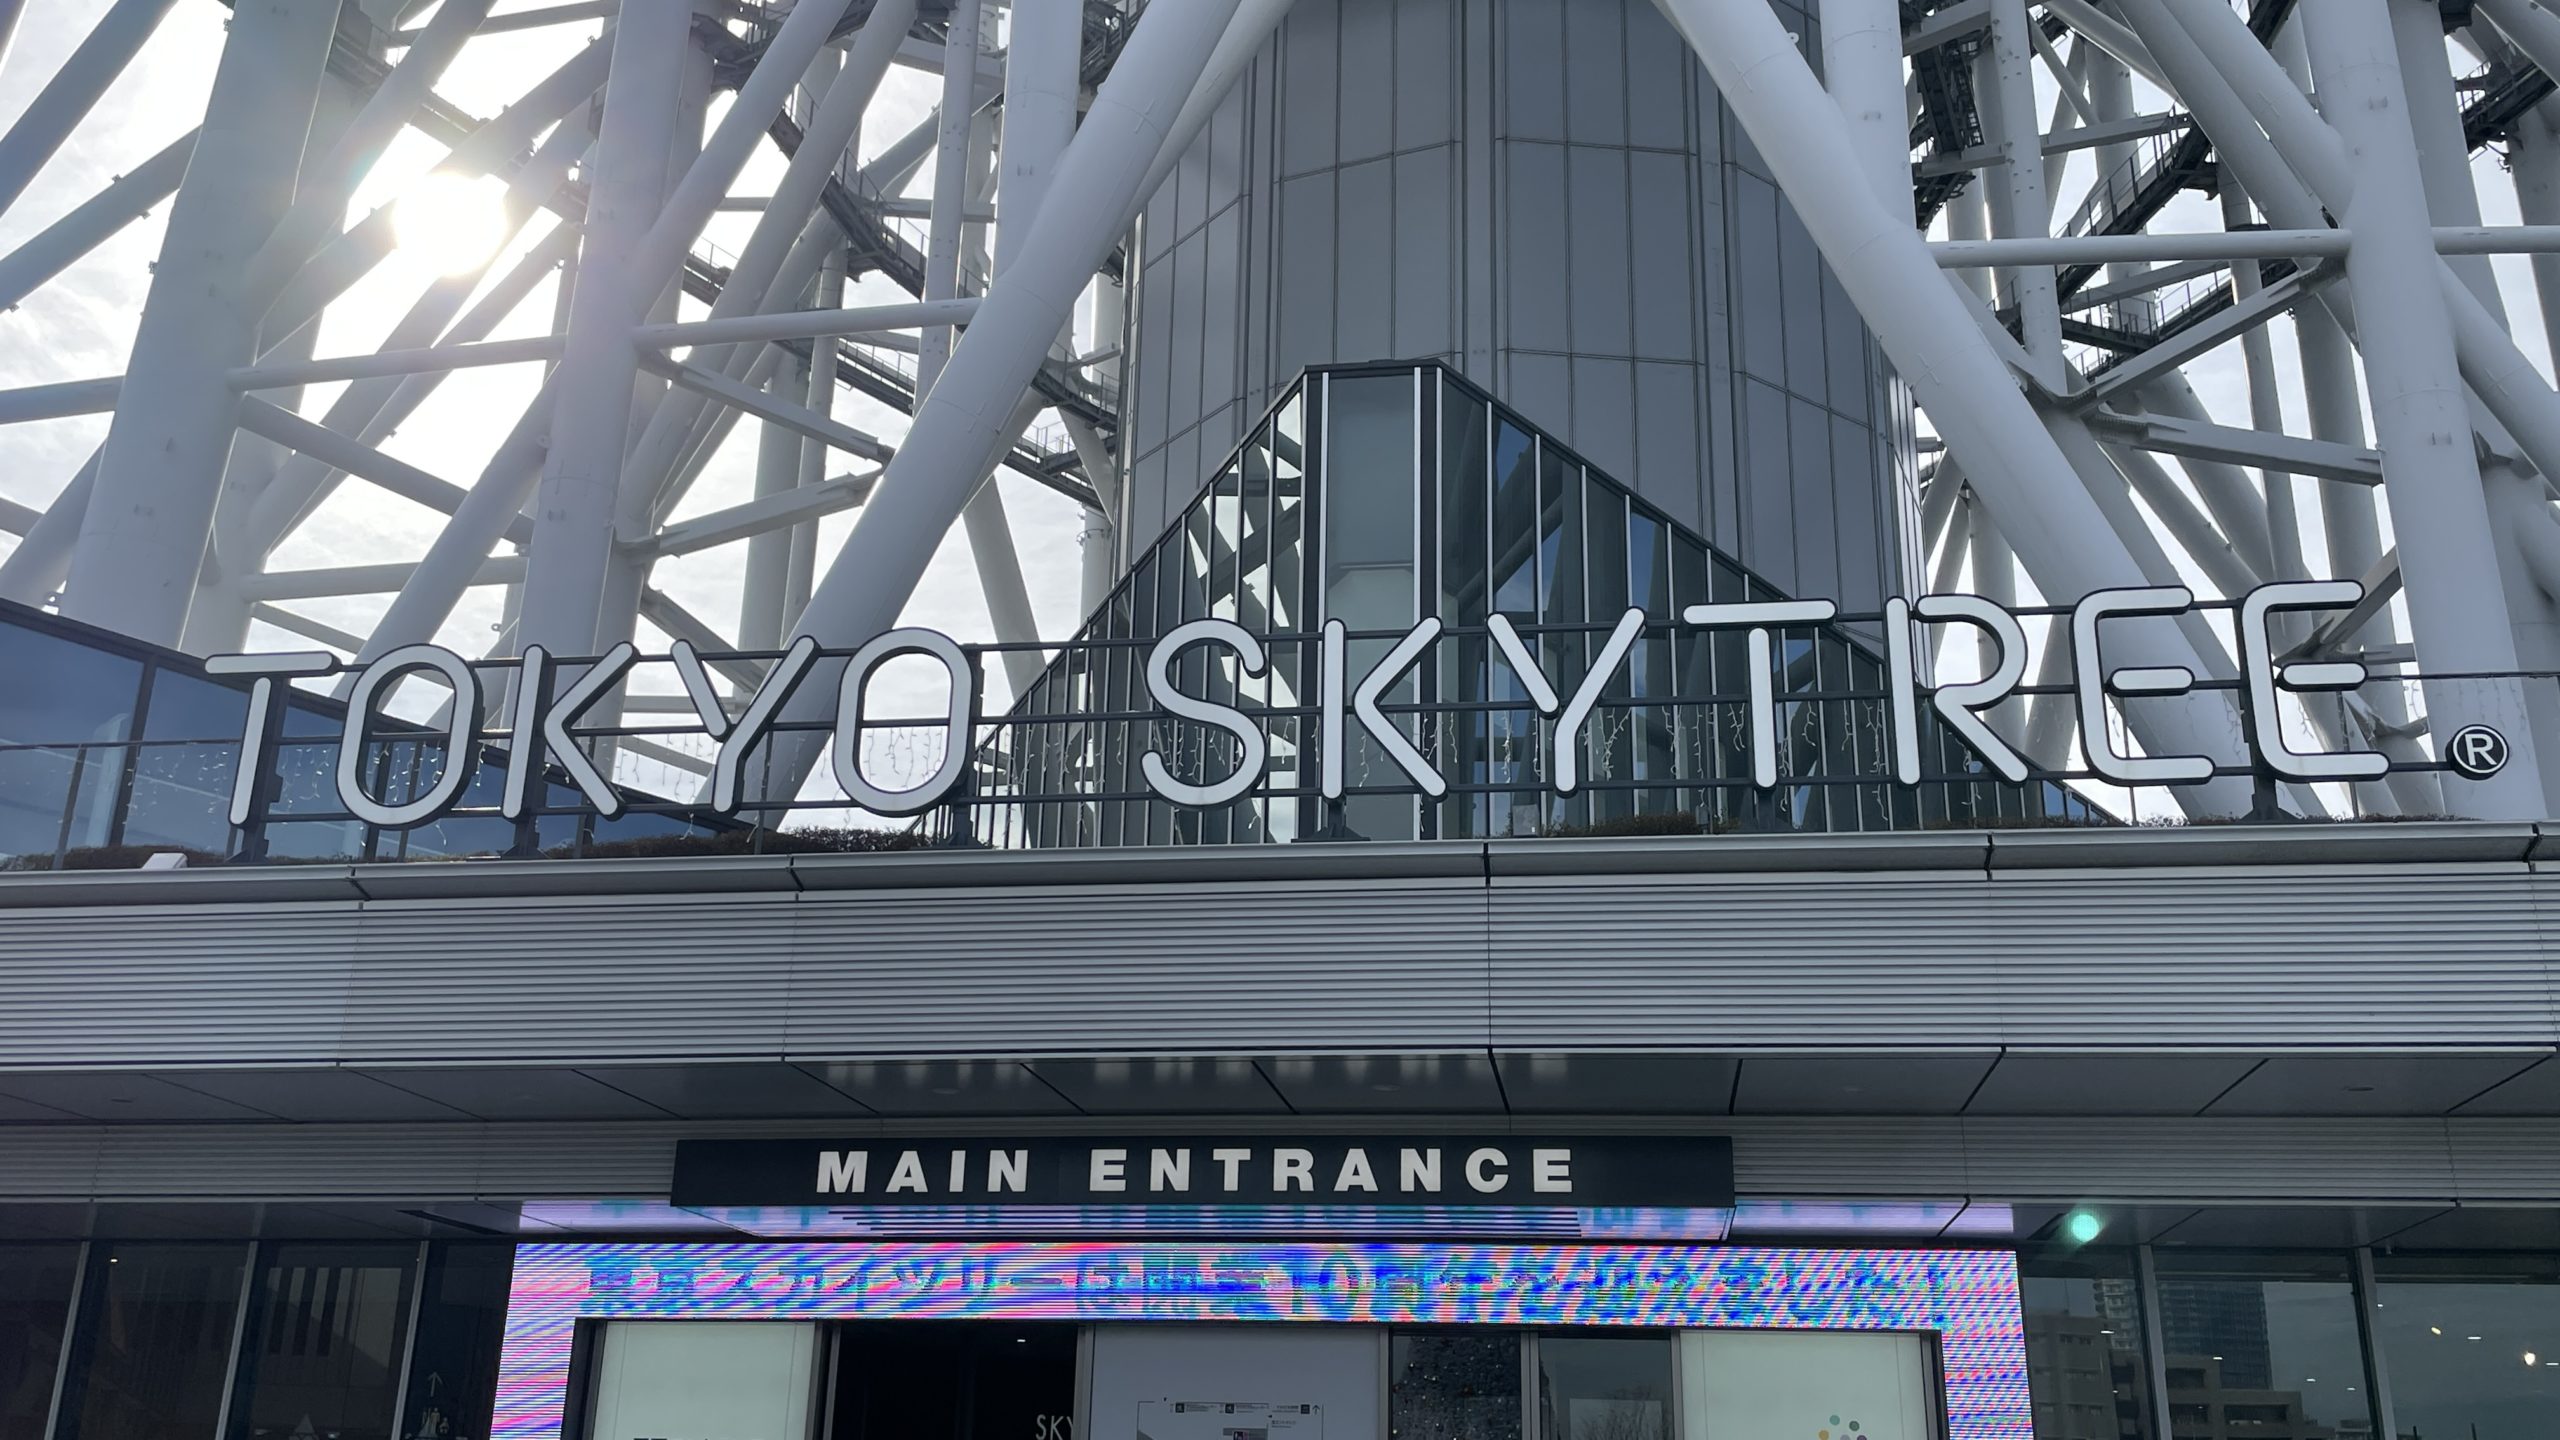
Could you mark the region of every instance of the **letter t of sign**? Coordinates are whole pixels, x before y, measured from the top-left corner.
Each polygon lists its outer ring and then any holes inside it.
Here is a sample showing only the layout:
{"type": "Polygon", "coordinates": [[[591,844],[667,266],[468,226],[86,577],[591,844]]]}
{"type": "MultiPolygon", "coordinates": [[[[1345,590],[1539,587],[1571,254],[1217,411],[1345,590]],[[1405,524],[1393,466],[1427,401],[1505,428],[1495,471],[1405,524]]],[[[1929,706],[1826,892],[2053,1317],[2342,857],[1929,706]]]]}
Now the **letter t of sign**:
{"type": "Polygon", "coordinates": [[[1696,605],[1683,610],[1683,621],[1701,629],[1747,629],[1749,696],[1749,724],[1753,747],[1753,782],[1763,792],[1778,787],[1778,720],[1774,695],[1774,675],[1770,627],[1828,622],[1838,611],[1830,600],[1808,600],[1696,605]]]}

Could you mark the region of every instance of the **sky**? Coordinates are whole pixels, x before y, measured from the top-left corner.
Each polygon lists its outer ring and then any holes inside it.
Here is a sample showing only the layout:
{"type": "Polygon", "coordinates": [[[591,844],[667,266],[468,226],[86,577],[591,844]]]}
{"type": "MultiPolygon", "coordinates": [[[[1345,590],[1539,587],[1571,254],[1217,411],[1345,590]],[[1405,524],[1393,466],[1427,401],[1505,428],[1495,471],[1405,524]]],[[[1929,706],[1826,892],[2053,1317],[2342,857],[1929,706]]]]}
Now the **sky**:
{"type": "MultiPolygon", "coordinates": [[[[193,124],[209,90],[228,12],[213,0],[178,0],[155,36],[22,199],[0,216],[2,254],[193,124]]],[[[164,227],[166,206],[111,240],[0,319],[0,388],[115,375],[123,369],[164,227]]],[[[454,483],[468,486],[536,383],[537,366],[460,370],[382,448],[454,483]]],[[[410,560],[423,553],[442,516],[351,480],[271,558],[277,570],[410,560]]],[[[1044,637],[1062,640],[1079,622],[1076,506],[1016,475],[999,478],[1044,637]]],[[[486,117],[600,32],[596,21],[475,39],[438,87],[446,99],[486,117]]],[[[45,506],[106,433],[104,415],[0,427],[0,497],[45,506]]],[[[0,127],[14,120],[105,7],[105,0],[29,0],[13,46],[0,61],[0,127]]],[[[368,352],[433,275],[421,256],[399,253],[332,310],[318,345],[322,355],[368,352]]],[[[955,527],[902,617],[969,642],[994,638],[968,548],[955,527]]],[[[744,555],[735,545],[661,562],[652,583],[723,631],[735,627],[744,555]]],[[[871,112],[860,149],[866,157],[922,119],[938,96],[938,76],[895,68],[871,112]]],[[[749,497],[759,425],[739,423],[676,518],[733,505],[749,497]]],[[[440,146],[406,131],[358,193],[350,220],[397,199],[439,158],[440,146]]],[[[2248,425],[2247,381],[2236,343],[2204,356],[2185,371],[2218,421],[2248,425]]],[[[2518,344],[2550,374],[2550,349],[2523,258],[2496,261],[2518,344]]],[[[500,590],[474,588],[437,638],[456,650],[477,656],[496,640],[500,590]]],[[[2271,326],[2288,433],[2309,433],[2289,320],[2271,326]]],[[[301,614],[360,632],[390,602],[388,594],[293,602],[301,614]]],[[[2516,223],[2513,188],[2497,155],[2482,154],[2473,165],[2487,224],[2516,223]]],[[[837,417],[896,444],[906,419],[850,391],[838,390],[837,417]]],[[[2068,215],[2094,176],[2096,151],[2072,152],[2053,176],[2056,214],[2068,215]]],[[[558,296],[546,280],[496,333],[500,337],[549,333],[558,296]]],[[[2192,193],[2170,206],[2155,230],[2221,229],[2218,203],[2192,193]]],[[[923,712],[941,705],[920,661],[883,674],[890,693],[923,712]]],[[[768,193],[784,162],[765,145],[732,189],[741,197],[768,193]]],[[[714,219],[706,242],[733,254],[743,246],[755,217],[732,212],[714,219]]],[[[821,522],[820,555],[831,556],[854,521],[850,511],[821,522]]],[[[308,648],[304,638],[258,624],[251,648],[308,648]]],[[[850,305],[903,297],[876,276],[847,296],[850,305]]],[[[2310,574],[2330,574],[2316,525],[2306,535],[2310,574]]],[[[337,386],[309,388],[296,408],[316,418],[337,386]]],[[[2159,109],[2166,100],[2137,81],[2136,109],[2159,109]]],[[[642,622],[642,649],[663,651],[665,638],[642,622]]],[[[1000,670],[991,677],[990,709],[1006,703],[1000,670]]],[[[539,238],[546,216],[519,237],[517,251],[539,238]]],[[[641,783],[676,783],[645,768],[629,777],[641,783]]],[[[498,10],[533,8],[540,0],[501,0],[498,10]]],[[[2049,77],[2038,75],[2046,108],[2056,95],[2049,77]]],[[[2316,481],[2295,481],[2307,508],[2316,481]]],[[[672,677],[657,676],[644,688],[672,690],[672,677]]],[[[2021,600],[2036,600],[2032,582],[2020,576],[2021,600]]],[[[2172,545],[2199,590],[2209,587],[2172,545]]],[[[1965,669],[1962,646],[1953,646],[1949,664],[1965,669]]],[[[839,454],[830,475],[855,468],[839,454]]],[[[2457,73],[2477,67],[2457,52],[2457,73]]],[[[0,556],[17,542],[0,534],[0,556]]]]}

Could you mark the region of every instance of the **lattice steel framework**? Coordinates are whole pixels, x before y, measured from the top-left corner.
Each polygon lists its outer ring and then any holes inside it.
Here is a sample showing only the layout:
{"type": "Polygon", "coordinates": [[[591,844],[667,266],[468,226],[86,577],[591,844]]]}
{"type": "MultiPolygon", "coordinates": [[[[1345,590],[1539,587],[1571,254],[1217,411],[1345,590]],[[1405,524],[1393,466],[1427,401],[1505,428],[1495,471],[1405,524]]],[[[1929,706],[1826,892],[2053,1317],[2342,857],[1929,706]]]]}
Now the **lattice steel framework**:
{"type": "MultiPolygon", "coordinates": [[[[707,650],[770,651],[800,635],[846,646],[895,623],[943,537],[963,526],[1000,640],[1067,634],[1081,616],[1035,614],[993,471],[1009,466],[1083,505],[1087,604],[1111,582],[1120,246],[1141,207],[1290,9],[1289,0],[566,0],[493,14],[491,0],[237,0],[200,126],[0,255],[0,306],[14,306],[163,201],[170,219],[125,373],[0,391],[0,423],[110,414],[105,440],[43,508],[0,504],[0,596],[202,653],[243,648],[256,621],[365,658],[435,637],[470,586],[505,587],[498,653],[597,654],[647,624],[707,650]],[[445,148],[439,169],[503,183],[507,223],[560,222],[507,264],[426,283],[377,350],[317,354],[321,324],[393,251],[389,211],[350,216],[350,198],[404,130],[445,148]],[[381,442],[457,369],[543,361],[475,476],[440,476],[386,454],[381,442]],[[424,504],[440,521],[413,562],[294,571],[268,560],[352,481],[424,504]],[[534,27],[602,24],[602,35],[485,118],[439,94],[439,78],[473,46],[534,27]],[[697,618],[651,583],[659,561],[727,545],[744,555],[733,623],[697,618]],[[935,115],[857,165],[855,139],[894,64],[941,74],[935,115]],[[679,503],[741,415],[764,427],[751,500],[675,519],[679,503]],[[563,276],[553,334],[490,340],[491,329],[555,270],[563,276]],[[831,413],[846,386],[912,416],[901,435],[866,435],[831,413]],[[296,599],[388,595],[363,634],[297,612],[296,599]],[[703,239],[723,209],[758,215],[735,256],[703,239]],[[784,157],[771,195],[732,193],[763,146],[784,157]],[[876,274],[909,298],[847,306],[846,285],[876,274]],[[818,519],[859,511],[841,551],[817,554],[818,519]],[[304,387],[348,383],[305,413],[304,387]]],[[[2537,752],[2559,741],[2560,623],[2560,396],[2537,359],[2560,329],[2560,16],[2537,0],[1820,0],[1801,35],[1763,0],[1661,0],[1917,400],[1935,458],[1913,537],[1940,580],[2013,602],[2024,585],[2057,604],[2097,588],[2182,587],[2221,597],[2316,574],[2363,581],[2364,605],[2289,636],[2291,661],[2360,660],[2386,678],[2295,717],[2324,743],[2424,760],[2466,714],[2515,716],[2515,757],[2493,781],[2450,789],[2422,770],[2302,802],[2307,809],[2513,817],[2559,814],[2537,752]],[[2239,354],[2247,416],[2209,411],[2190,372],[2239,354]]],[[[17,202],[179,0],[113,0],[53,75],[4,58],[21,0],[0,0],[0,80],[35,97],[0,140],[0,208],[17,202]]],[[[2199,620],[2111,640],[2118,663],[2229,678],[2232,639],[2199,620]]],[[[2209,750],[2229,702],[2204,693],[2132,717],[2148,750],[2209,750]]],[[[2070,763],[2068,705],[2041,696],[2012,718],[2040,763],[2070,763]]],[[[2182,792],[2195,813],[2246,810],[2220,783],[2182,792]]],[[[2045,635],[2033,679],[2059,685],[2069,647],[2045,635]]]]}

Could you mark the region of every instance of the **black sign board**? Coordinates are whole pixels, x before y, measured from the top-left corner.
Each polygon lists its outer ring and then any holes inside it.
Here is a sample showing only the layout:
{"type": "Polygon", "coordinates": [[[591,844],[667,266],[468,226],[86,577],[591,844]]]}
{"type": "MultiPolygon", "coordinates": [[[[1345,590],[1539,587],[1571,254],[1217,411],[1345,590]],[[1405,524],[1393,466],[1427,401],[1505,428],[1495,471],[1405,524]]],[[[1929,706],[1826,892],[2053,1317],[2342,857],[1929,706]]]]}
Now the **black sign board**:
{"type": "Polygon", "coordinates": [[[1572,1208],[1722,1208],[1734,1203],[1732,1144],[1726,1137],[1253,1136],[1046,1137],[1026,1139],[690,1140],[679,1142],[671,1198],[678,1206],[1152,1205],[1550,1206],[1572,1208]]]}

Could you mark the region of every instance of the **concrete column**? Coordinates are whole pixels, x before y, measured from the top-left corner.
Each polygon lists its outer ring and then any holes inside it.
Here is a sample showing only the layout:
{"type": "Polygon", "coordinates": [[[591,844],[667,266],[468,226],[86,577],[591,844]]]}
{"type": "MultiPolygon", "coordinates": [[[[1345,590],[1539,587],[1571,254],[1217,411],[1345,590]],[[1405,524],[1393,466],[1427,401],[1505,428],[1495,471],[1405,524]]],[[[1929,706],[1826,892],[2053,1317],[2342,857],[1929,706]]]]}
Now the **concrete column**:
{"type": "Polygon", "coordinates": [[[208,544],[238,404],[225,373],[254,357],[259,329],[246,284],[248,263],[291,203],[337,17],[335,0],[244,0],[235,9],[189,174],[177,194],[89,505],[70,562],[63,598],[64,614],[155,643],[177,643],[208,544]]]}
{"type": "MultiPolygon", "coordinates": [[[[2330,0],[2304,32],[2326,114],[2345,146],[2355,182],[2338,217],[2354,238],[2345,261],[2359,332],[2415,644],[2422,668],[2445,673],[2513,672],[2518,660],[2471,432],[2472,425],[2443,286],[2411,282],[2440,272],[2387,0],[2330,0]]],[[[2519,682],[2470,681],[2430,687],[2430,723],[2441,753],[2453,730],[2476,720],[2500,725],[2514,742],[2509,766],[2491,781],[2448,788],[2447,803],[2465,813],[2492,818],[2537,818],[2549,813],[2519,682]]]]}

